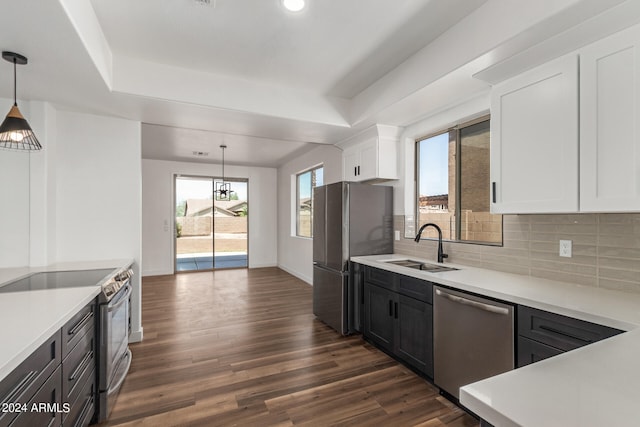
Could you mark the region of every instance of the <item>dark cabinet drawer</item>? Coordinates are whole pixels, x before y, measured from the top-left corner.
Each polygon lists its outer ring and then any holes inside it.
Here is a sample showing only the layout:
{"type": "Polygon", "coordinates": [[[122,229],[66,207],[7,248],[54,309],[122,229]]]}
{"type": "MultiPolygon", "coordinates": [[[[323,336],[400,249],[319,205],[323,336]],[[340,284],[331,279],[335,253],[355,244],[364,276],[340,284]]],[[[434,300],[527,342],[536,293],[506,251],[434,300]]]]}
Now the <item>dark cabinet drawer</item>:
{"type": "Polygon", "coordinates": [[[376,285],[389,290],[396,291],[397,287],[395,277],[396,279],[396,274],[392,272],[376,268],[370,267],[366,267],[365,272],[365,281],[376,285]]]}
{"type": "Polygon", "coordinates": [[[60,368],[58,367],[27,404],[27,412],[21,412],[10,424],[11,427],[33,426],[57,426],[61,425],[63,409],[61,394],[60,368]]]}
{"type": "Polygon", "coordinates": [[[87,374],[94,371],[96,363],[95,354],[95,340],[94,331],[91,330],[81,337],[78,343],[64,360],[62,366],[62,375],[63,397],[66,402],[72,402],[76,399],[79,392],[87,378],[87,374]]]}
{"type": "Polygon", "coordinates": [[[433,294],[433,286],[431,282],[424,280],[402,275],[398,275],[398,292],[403,295],[431,304],[432,304],[433,294]]]}
{"type": "MultiPolygon", "coordinates": [[[[0,384],[0,404],[25,404],[31,401],[32,397],[43,385],[60,364],[61,358],[60,333],[58,331],[35,351],[23,362],[6,377],[0,384]]],[[[0,412],[0,427],[4,427],[10,424],[18,413],[9,410],[8,412],[0,412]]]]}
{"type": "Polygon", "coordinates": [[[604,326],[568,317],[524,306],[518,306],[518,334],[528,338],[564,351],[568,351],[621,333],[622,331],[604,326]]]}
{"type": "Polygon", "coordinates": [[[63,427],[72,427],[87,426],[92,420],[95,412],[96,384],[95,371],[91,369],[81,380],[80,388],[78,387],[79,392],[76,398],[70,406],[70,409],[68,413],[63,414],[63,427]]]}
{"type": "Polygon", "coordinates": [[[519,335],[517,342],[518,347],[517,356],[517,368],[524,366],[561,354],[563,351],[539,342],[520,336],[519,335]]]}
{"type": "Polygon", "coordinates": [[[86,333],[91,330],[94,331],[94,327],[96,314],[96,306],[95,302],[91,302],[77,313],[77,314],[64,325],[62,329],[62,357],[64,358],[69,353],[86,333]]]}

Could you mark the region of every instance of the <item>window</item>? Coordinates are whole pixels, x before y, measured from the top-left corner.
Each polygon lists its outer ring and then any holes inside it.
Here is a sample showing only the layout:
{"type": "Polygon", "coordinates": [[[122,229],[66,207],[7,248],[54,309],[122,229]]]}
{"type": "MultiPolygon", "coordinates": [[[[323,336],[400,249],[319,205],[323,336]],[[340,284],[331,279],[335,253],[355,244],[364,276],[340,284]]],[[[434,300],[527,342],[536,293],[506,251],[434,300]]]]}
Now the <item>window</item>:
{"type": "MultiPolygon", "coordinates": [[[[416,228],[430,221],[440,226],[445,240],[490,244],[502,244],[502,215],[490,214],[490,182],[489,119],[485,118],[462,125],[416,141],[417,220],[416,228]]],[[[437,238],[437,231],[427,227],[425,237],[437,238]]]]}
{"type": "Polygon", "coordinates": [[[319,166],[301,173],[297,174],[296,179],[296,235],[300,237],[312,237],[313,226],[312,222],[313,216],[313,188],[323,185],[323,167],[319,166]]]}

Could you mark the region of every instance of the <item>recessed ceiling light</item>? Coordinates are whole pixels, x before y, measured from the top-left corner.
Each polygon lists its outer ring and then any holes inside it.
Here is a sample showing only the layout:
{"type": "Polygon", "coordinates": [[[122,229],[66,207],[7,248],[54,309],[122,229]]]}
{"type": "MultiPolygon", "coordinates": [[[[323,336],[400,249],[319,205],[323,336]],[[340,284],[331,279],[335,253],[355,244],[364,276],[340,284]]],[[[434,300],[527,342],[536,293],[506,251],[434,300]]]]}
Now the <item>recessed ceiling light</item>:
{"type": "Polygon", "coordinates": [[[208,152],[198,151],[192,151],[193,155],[199,157],[208,156],[209,154],[208,152]]]}
{"type": "Polygon", "coordinates": [[[302,10],[305,6],[305,0],[282,0],[282,3],[284,7],[288,10],[292,12],[298,12],[302,10]]]}

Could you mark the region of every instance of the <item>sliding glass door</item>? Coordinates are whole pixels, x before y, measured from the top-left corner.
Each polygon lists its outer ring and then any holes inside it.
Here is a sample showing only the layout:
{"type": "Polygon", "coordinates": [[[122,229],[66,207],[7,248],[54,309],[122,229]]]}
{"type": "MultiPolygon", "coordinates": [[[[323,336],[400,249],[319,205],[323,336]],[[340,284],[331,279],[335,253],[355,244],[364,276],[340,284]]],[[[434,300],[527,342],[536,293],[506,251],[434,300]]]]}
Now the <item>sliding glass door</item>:
{"type": "Polygon", "coordinates": [[[210,270],[221,268],[242,268],[248,266],[248,180],[224,180],[230,183],[232,192],[228,200],[220,200],[215,191],[215,183],[221,180],[214,177],[191,176],[175,175],[175,272],[210,270]]]}

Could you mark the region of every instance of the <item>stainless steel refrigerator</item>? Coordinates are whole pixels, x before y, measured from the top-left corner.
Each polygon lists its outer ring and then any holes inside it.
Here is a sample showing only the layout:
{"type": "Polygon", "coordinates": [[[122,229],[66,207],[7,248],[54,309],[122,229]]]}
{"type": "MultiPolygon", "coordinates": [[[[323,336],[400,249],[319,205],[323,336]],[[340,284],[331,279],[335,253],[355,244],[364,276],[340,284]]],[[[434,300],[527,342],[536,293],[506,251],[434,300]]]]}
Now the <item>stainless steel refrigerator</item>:
{"type": "Polygon", "coordinates": [[[349,268],[349,260],[351,256],[386,254],[393,254],[393,191],[392,187],[346,182],[340,182],[314,188],[313,198],[313,312],[322,321],[344,335],[360,331],[361,315],[362,286],[349,268]]]}

